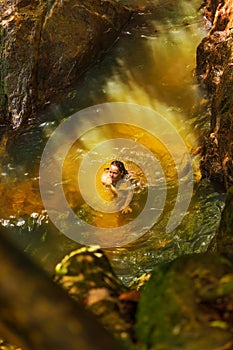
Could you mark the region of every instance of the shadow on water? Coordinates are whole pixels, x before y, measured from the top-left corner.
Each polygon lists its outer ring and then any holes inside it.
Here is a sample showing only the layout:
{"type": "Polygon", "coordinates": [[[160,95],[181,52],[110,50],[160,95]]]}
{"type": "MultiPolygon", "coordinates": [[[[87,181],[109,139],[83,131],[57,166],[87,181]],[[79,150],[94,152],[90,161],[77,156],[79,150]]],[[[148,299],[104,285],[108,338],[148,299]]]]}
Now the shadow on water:
{"type": "MultiPolygon", "coordinates": [[[[206,33],[203,27],[202,13],[197,9],[202,5],[200,1],[129,1],[121,1],[129,5],[140,6],[140,10],[134,17],[110,52],[101,60],[96,63],[75,87],[62,96],[57,104],[49,105],[35,124],[7,143],[8,155],[3,144],[2,149],[3,156],[1,165],[2,179],[0,185],[2,204],[0,215],[2,225],[6,227],[22,248],[35,258],[46,269],[52,273],[55,263],[71,250],[80,245],[69,239],[56,229],[43,209],[38,184],[38,172],[41,156],[46,142],[58,125],[69,116],[87,107],[106,102],[129,102],[149,107],[158,112],[172,124],[183,138],[192,157],[195,180],[194,192],[188,211],[179,227],[169,234],[165,230],[166,224],[177,195],[177,186],[173,177],[168,184],[168,196],[164,211],[155,226],[142,237],[126,246],[105,250],[120,277],[127,283],[135,276],[149,270],[156,264],[190,252],[204,251],[208,246],[220,217],[224,195],[215,191],[208,182],[199,182],[198,157],[192,156],[206,127],[201,118],[196,112],[196,107],[201,98],[194,75],[196,47],[206,33]]],[[[89,220],[85,205],[82,200],[77,203],[78,192],[72,184],[76,181],[69,174],[74,167],[74,159],[79,162],[91,148],[101,141],[119,136],[128,139],[135,138],[135,131],[121,125],[120,131],[112,126],[91,136],[78,140],[74,154],[68,160],[65,171],[67,175],[67,186],[65,190],[70,204],[82,219],[89,220]]],[[[145,139],[145,146],[155,152],[155,140],[145,139]]],[[[145,159],[145,167],[150,167],[150,160],[145,159]]],[[[169,171],[169,161],[165,171],[169,171]]],[[[103,158],[104,164],[108,160],[103,158]]],[[[143,139],[138,137],[137,142],[143,139]]]]}

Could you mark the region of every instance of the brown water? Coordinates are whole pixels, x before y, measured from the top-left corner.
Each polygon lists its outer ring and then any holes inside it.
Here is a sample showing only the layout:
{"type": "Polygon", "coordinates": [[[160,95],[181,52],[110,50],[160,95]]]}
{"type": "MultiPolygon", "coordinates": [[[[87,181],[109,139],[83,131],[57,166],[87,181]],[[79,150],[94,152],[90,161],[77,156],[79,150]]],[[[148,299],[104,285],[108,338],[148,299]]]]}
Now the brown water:
{"type": "MultiPolygon", "coordinates": [[[[123,3],[141,7],[141,11],[124,31],[118,41],[108,55],[91,69],[77,87],[68,93],[60,104],[49,106],[46,117],[42,116],[40,126],[25,132],[11,148],[13,156],[9,159],[2,142],[2,179],[0,185],[2,204],[0,210],[1,222],[18,240],[22,240],[23,249],[36,258],[43,267],[52,272],[54,265],[65,253],[79,245],[67,238],[52,225],[43,209],[38,184],[39,176],[38,171],[41,155],[46,141],[61,121],[84,108],[106,102],[126,102],[148,107],[160,113],[177,131],[184,141],[191,156],[195,183],[193,196],[188,213],[177,229],[168,234],[165,228],[176,198],[178,189],[177,174],[171,155],[158,139],[134,126],[121,124],[111,124],[93,129],[76,142],[66,158],[63,168],[63,182],[65,194],[70,207],[84,220],[98,227],[116,227],[133,220],[138,214],[137,208],[143,208],[145,201],[145,193],[137,196],[133,213],[125,216],[121,214],[111,215],[91,210],[80,195],[77,177],[77,169],[86,155],[100,143],[110,139],[122,138],[140,143],[158,159],[165,174],[168,192],[163,212],[158,222],[144,235],[126,246],[108,248],[106,251],[116,271],[126,282],[145,271],[150,270],[154,264],[171,259],[181,254],[197,251],[205,250],[213,234],[214,229],[218,221],[223,198],[206,183],[199,185],[200,175],[198,167],[199,158],[193,155],[206,126],[195,109],[201,98],[194,75],[196,47],[206,33],[201,13],[197,11],[202,2],[196,1],[168,1],[122,1],[123,3]]],[[[127,167],[135,171],[141,179],[142,183],[146,182],[142,171],[151,167],[151,158],[142,154],[144,161],[142,170],[135,162],[126,162],[127,167]]],[[[109,158],[101,153],[98,178],[104,168],[109,162],[109,158]]],[[[122,155],[120,147],[116,146],[113,157],[122,155]]],[[[99,184],[97,189],[102,196],[109,196],[99,184]]],[[[55,153],[53,158],[54,164],[58,161],[55,153]]],[[[135,152],[132,157],[139,157],[135,152]]]]}

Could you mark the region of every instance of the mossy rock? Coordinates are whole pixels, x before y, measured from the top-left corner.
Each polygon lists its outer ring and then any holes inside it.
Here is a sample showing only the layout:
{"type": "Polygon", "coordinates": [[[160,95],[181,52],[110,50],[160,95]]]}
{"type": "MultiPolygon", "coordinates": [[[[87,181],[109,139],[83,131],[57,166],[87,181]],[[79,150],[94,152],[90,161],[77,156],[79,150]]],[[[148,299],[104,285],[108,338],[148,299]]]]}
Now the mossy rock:
{"type": "Polygon", "coordinates": [[[61,262],[57,264],[54,279],[56,283],[62,286],[75,301],[84,304],[86,308],[92,312],[109,332],[119,341],[122,346],[128,350],[134,348],[133,341],[134,338],[133,325],[137,301],[133,300],[130,291],[116,276],[104,252],[96,245],[91,247],[83,247],[73,251],[63,258],[61,262]]]}
{"type": "Polygon", "coordinates": [[[217,251],[222,254],[232,255],[233,253],[233,186],[228,190],[225,205],[225,206],[223,210],[219,227],[215,238],[216,246],[217,251]]]}
{"type": "Polygon", "coordinates": [[[226,346],[233,346],[233,317],[233,272],[232,274],[233,261],[218,255],[210,254],[195,254],[182,257],[170,263],[160,266],[155,269],[142,294],[137,313],[136,334],[141,344],[141,350],[163,350],[177,349],[190,350],[196,350],[231,349],[226,346]]]}

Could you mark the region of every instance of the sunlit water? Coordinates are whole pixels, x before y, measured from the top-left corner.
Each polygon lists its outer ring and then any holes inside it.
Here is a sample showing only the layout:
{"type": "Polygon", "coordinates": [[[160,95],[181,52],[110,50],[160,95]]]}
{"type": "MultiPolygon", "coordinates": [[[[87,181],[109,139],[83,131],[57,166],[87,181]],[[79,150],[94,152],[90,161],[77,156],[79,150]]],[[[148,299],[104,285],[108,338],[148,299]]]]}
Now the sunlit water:
{"type": "MultiPolygon", "coordinates": [[[[173,232],[167,233],[166,226],[176,199],[178,188],[176,171],[170,154],[157,139],[135,127],[121,124],[99,127],[87,133],[75,143],[65,160],[63,168],[63,183],[67,201],[76,214],[91,225],[108,228],[121,226],[135,219],[144,206],[148,190],[144,170],[151,167],[151,159],[146,152],[140,156],[143,160],[143,169],[137,165],[137,161],[126,161],[126,166],[135,173],[140,185],[132,203],[133,211],[128,214],[105,214],[88,206],[81,196],[77,178],[77,170],[86,154],[100,143],[113,138],[129,139],[140,143],[159,160],[166,178],[167,196],[163,212],[154,226],[139,239],[124,246],[105,249],[117,274],[126,282],[146,271],[150,271],[156,263],[170,260],[182,254],[193,252],[204,251],[210,242],[219,219],[224,196],[217,192],[206,182],[199,183],[200,177],[198,166],[199,156],[194,156],[200,137],[205,131],[205,124],[196,112],[196,107],[201,98],[194,76],[196,47],[206,33],[203,24],[201,12],[197,10],[202,2],[196,1],[175,3],[168,1],[122,1],[124,4],[141,6],[141,11],[124,31],[118,41],[107,56],[90,69],[83,80],[65,96],[63,101],[59,104],[49,106],[45,115],[41,116],[41,125],[26,131],[20,136],[15,144],[9,146],[11,160],[5,153],[4,139],[2,145],[2,178],[0,186],[2,200],[1,213],[1,222],[21,244],[22,248],[35,258],[46,269],[52,273],[55,264],[64,254],[80,245],[66,237],[51,224],[41,202],[38,182],[39,178],[38,170],[43,149],[47,140],[60,122],[74,113],[87,107],[106,102],[127,102],[149,107],[158,112],[171,123],[183,139],[191,156],[195,183],[192,200],[187,213],[181,223],[173,232]]],[[[139,157],[138,152],[128,148],[124,149],[116,146],[113,150],[112,159],[120,157],[123,161],[131,151],[133,159],[139,157]]],[[[101,151],[98,158],[102,163],[96,178],[100,178],[102,170],[109,164],[109,158],[101,151]]],[[[97,187],[100,195],[111,202],[108,191],[97,180],[97,187]]],[[[54,153],[54,162],[58,161],[54,153]]]]}

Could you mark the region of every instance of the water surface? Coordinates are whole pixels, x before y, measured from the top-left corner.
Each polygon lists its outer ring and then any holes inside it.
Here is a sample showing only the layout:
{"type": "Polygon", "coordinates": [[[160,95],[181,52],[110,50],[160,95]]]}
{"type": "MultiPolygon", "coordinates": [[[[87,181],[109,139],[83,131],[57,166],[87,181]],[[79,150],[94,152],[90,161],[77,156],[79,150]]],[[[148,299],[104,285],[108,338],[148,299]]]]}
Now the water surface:
{"type": "MultiPolygon", "coordinates": [[[[178,188],[176,171],[171,156],[160,142],[150,135],[132,126],[122,124],[99,127],[87,133],[75,143],[64,163],[63,172],[64,190],[69,204],[77,215],[87,222],[100,227],[120,226],[134,219],[145,203],[146,194],[143,189],[134,200],[134,212],[125,216],[121,214],[107,215],[91,209],[85,202],[80,194],[77,178],[77,170],[86,154],[100,143],[111,139],[120,138],[140,143],[158,159],[165,174],[167,190],[168,192],[163,212],[158,221],[143,237],[125,246],[109,248],[105,250],[116,272],[126,283],[145,271],[149,271],[157,263],[170,260],[182,254],[193,252],[205,251],[212,237],[219,219],[224,196],[214,190],[207,181],[199,183],[200,177],[198,165],[199,159],[195,152],[208,125],[198,113],[196,108],[202,97],[195,79],[195,61],[196,47],[206,34],[201,11],[198,11],[201,1],[180,1],[176,4],[172,1],[121,1],[129,5],[140,6],[140,11],[132,20],[108,54],[93,66],[77,86],[66,94],[61,102],[49,106],[38,125],[23,132],[13,144],[9,143],[9,155],[5,150],[4,139],[2,143],[2,160],[1,167],[2,177],[0,185],[2,204],[0,210],[1,222],[17,240],[25,251],[32,256],[47,270],[52,272],[55,264],[66,253],[80,245],[69,239],[56,229],[43,209],[39,188],[39,168],[41,155],[47,140],[60,123],[74,113],[87,107],[106,102],[122,102],[133,103],[152,108],[170,122],[183,139],[192,159],[194,179],[194,188],[192,200],[189,209],[182,222],[173,232],[167,233],[166,226],[176,199],[178,188]]],[[[151,160],[146,151],[141,157],[144,161],[142,170],[135,161],[126,161],[126,165],[136,172],[142,183],[146,183],[143,171],[151,166],[151,160]]],[[[139,157],[138,152],[126,147],[123,153],[122,147],[115,146],[112,158],[120,157],[124,160],[131,151],[133,160],[139,157]]],[[[98,175],[109,163],[109,157],[100,152],[97,157],[101,164],[98,175]]],[[[52,161],[57,162],[55,153],[52,161]]],[[[104,191],[100,185],[99,192],[104,191]]]]}

